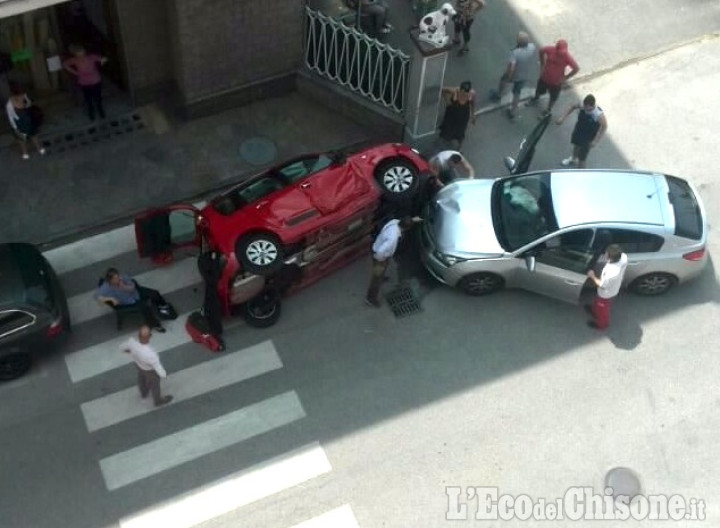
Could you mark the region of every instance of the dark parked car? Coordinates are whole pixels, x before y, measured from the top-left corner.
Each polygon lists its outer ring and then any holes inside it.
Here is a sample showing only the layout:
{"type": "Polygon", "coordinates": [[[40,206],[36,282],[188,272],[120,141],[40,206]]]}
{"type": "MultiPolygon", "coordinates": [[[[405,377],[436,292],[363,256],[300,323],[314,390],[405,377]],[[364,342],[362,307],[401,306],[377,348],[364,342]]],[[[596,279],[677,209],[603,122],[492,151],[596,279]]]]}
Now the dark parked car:
{"type": "Polygon", "coordinates": [[[66,298],[54,271],[48,262],[34,245],[23,243],[0,244],[0,381],[7,381],[23,375],[29,370],[35,353],[44,353],[53,347],[58,340],[70,331],[71,325],[66,298]]]}

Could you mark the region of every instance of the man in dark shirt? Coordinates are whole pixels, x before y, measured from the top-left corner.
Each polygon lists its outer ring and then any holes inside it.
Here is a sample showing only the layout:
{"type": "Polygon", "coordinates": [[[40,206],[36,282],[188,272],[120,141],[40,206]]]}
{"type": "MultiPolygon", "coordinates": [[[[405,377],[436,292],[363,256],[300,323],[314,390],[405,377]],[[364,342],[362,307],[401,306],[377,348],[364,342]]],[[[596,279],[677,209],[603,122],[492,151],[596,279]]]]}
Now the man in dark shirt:
{"type": "Polygon", "coordinates": [[[99,302],[109,303],[117,307],[139,306],[147,325],[156,331],[162,333],[166,331],[159,321],[154,312],[153,308],[157,308],[158,312],[163,316],[170,317],[172,313],[172,308],[157,290],[140,286],[128,275],[121,275],[117,269],[109,268],[105,275],[104,279],[98,288],[95,297],[99,302]]]}

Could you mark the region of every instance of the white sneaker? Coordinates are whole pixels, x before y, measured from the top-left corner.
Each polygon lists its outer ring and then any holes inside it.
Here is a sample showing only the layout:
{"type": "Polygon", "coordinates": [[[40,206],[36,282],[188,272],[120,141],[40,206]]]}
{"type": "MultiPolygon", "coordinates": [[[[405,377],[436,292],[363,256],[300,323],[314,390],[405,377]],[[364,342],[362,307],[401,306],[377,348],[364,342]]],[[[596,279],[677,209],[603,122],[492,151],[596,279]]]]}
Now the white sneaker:
{"type": "Polygon", "coordinates": [[[46,154],[46,150],[45,148],[41,148],[39,151],[40,156],[41,155],[45,155],[46,154]]]}
{"type": "Polygon", "coordinates": [[[27,154],[23,154],[22,157],[23,160],[29,160],[29,155],[27,154]]]}
{"type": "Polygon", "coordinates": [[[571,157],[567,157],[569,158],[566,158],[561,161],[561,165],[566,167],[569,166],[574,165],[576,164],[575,160],[571,157]]]}

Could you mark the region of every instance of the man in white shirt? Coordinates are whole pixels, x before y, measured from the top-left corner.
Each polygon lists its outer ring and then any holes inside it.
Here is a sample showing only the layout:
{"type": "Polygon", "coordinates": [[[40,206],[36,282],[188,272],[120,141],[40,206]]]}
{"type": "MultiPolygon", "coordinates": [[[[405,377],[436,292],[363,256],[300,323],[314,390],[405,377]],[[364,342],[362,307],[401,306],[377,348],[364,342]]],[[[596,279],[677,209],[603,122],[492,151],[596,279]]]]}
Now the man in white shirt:
{"type": "Polygon", "coordinates": [[[627,266],[628,260],[627,255],[623,253],[620,247],[616,244],[611,244],[607,249],[605,255],[607,262],[598,278],[593,270],[588,270],[588,277],[594,282],[597,287],[597,294],[592,305],[585,308],[593,315],[593,320],[588,322],[588,326],[601,330],[606,329],[609,325],[611,300],[619,293],[627,266]]]}
{"type": "Polygon", "coordinates": [[[446,150],[438,153],[429,160],[429,165],[431,173],[439,180],[439,187],[449,183],[458,178],[463,178],[474,179],[475,175],[473,167],[468,161],[460,152],[452,150],[446,150]]]}
{"type": "Polygon", "coordinates": [[[418,217],[408,217],[400,219],[392,219],[385,224],[376,238],[372,247],[373,254],[372,259],[372,271],[370,284],[367,291],[365,302],[368,306],[380,307],[380,301],[379,296],[382,283],[385,277],[385,273],[391,259],[395,253],[402,234],[412,228],[414,224],[422,220],[418,217]]]}
{"type": "Polygon", "coordinates": [[[166,404],[173,400],[173,395],[161,396],[160,379],[168,376],[160,361],[158,354],[155,350],[149,343],[151,336],[151,331],[149,326],[144,325],[140,329],[138,335],[138,339],[131,338],[120,346],[122,351],[129,354],[135,363],[137,370],[138,387],[142,398],[147,397],[148,393],[152,393],[155,406],[158,407],[166,404]]]}

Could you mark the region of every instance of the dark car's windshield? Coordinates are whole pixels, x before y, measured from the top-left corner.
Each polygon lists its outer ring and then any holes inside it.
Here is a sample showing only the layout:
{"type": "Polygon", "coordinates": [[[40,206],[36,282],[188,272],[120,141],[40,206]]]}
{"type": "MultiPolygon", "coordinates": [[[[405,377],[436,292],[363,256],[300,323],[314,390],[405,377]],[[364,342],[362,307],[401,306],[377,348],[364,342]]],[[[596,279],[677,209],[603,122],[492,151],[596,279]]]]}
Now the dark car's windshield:
{"type": "Polygon", "coordinates": [[[526,175],[498,180],[494,185],[492,203],[493,222],[498,240],[506,251],[512,252],[539,238],[558,229],[553,209],[550,182],[550,173],[545,172],[526,175]]]}

